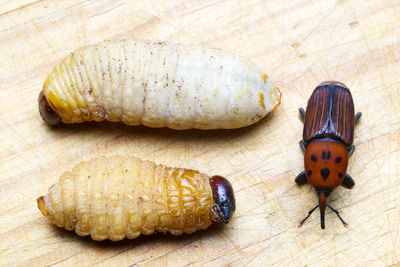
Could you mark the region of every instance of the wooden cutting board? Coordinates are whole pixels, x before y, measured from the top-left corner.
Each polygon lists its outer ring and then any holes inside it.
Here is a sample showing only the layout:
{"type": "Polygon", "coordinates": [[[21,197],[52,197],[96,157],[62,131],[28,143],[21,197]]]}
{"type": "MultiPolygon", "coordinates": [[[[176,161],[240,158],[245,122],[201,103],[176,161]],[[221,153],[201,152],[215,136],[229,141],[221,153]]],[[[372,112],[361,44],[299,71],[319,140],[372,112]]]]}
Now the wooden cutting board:
{"type": "Polygon", "coordinates": [[[400,26],[400,2],[396,0],[268,1],[70,1],[0,0],[0,120],[2,127],[0,135],[0,265],[50,266],[97,265],[111,266],[146,265],[158,266],[249,265],[387,265],[400,263],[400,26]],[[37,97],[46,76],[60,59],[78,47],[108,39],[136,38],[187,43],[220,48],[247,58],[263,68],[283,91],[282,105],[259,124],[243,129],[207,131],[178,131],[127,126],[111,123],[89,124],[48,128],[41,119],[37,109],[37,97]],[[194,168],[206,173],[224,175],[231,181],[236,192],[237,212],[230,224],[185,236],[158,235],[119,242],[95,242],[50,225],[37,209],[36,198],[47,191],[62,173],[81,161],[97,156],[118,154],[135,156],[171,166],[194,168]],[[356,151],[350,160],[348,171],[357,182],[353,190],[338,188],[330,197],[330,204],[339,210],[350,227],[344,228],[334,214],[328,210],[326,218],[327,230],[320,230],[318,212],[301,229],[295,226],[318,201],[310,186],[297,187],[293,180],[303,168],[303,154],[298,145],[303,130],[297,109],[305,104],[315,86],[323,80],[341,80],[351,89],[357,111],[363,111],[363,116],[355,131],[356,151]]]}

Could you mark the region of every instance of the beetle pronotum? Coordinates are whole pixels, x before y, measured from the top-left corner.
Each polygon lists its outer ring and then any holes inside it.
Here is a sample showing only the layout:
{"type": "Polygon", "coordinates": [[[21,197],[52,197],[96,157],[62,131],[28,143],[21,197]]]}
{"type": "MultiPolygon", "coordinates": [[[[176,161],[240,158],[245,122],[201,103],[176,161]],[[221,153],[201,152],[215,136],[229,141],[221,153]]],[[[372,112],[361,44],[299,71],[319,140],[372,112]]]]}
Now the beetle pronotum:
{"type": "Polygon", "coordinates": [[[53,126],[59,122],[70,123],[108,120],[133,125],[142,124],[151,127],[169,127],[175,129],[183,129],[196,128],[200,129],[233,128],[243,127],[257,122],[280,104],[281,94],[268,77],[254,64],[239,57],[220,50],[180,44],[155,43],[147,41],[126,40],[122,41],[105,41],[96,45],[79,48],[61,61],[47,78],[39,97],[39,110],[43,119],[53,126]]]}
{"type": "Polygon", "coordinates": [[[340,82],[334,81],[328,81],[320,84],[314,91],[308,101],[306,112],[301,108],[299,109],[301,117],[304,119],[303,139],[300,143],[300,147],[305,151],[304,160],[305,171],[302,172],[296,177],[295,182],[300,185],[309,182],[316,190],[319,200],[319,205],[310,210],[307,216],[299,223],[299,228],[306,221],[318,206],[320,210],[321,228],[325,229],[325,212],[326,206],[332,210],[347,228],[347,223],[342,219],[337,210],[326,204],[326,199],[332,191],[340,185],[351,189],[355,183],[351,176],[346,173],[349,156],[354,152],[355,148],[353,145],[354,133],[354,124],[361,118],[361,111],[354,115],[354,105],[351,93],[347,86],[340,82]]]}
{"type": "Polygon", "coordinates": [[[51,187],[47,195],[37,198],[38,206],[43,215],[52,223],[69,230],[74,230],[78,235],[83,236],[91,235],[92,239],[97,240],[109,239],[115,241],[121,240],[125,238],[133,239],[142,234],[149,235],[155,232],[169,232],[175,235],[194,232],[209,227],[213,221],[219,223],[227,223],[231,218],[235,210],[235,200],[232,187],[228,180],[220,176],[209,176],[194,170],[168,167],[132,157],[126,158],[119,156],[99,157],[75,166],[72,171],[63,173],[58,182],[51,187]]]}

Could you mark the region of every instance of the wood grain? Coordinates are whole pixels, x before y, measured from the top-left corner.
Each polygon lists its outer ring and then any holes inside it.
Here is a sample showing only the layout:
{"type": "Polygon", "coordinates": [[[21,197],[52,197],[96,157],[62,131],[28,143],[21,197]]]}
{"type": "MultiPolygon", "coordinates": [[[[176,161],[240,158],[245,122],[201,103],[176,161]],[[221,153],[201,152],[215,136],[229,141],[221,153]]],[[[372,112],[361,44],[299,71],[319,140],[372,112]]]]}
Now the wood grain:
{"type": "Polygon", "coordinates": [[[155,266],[254,265],[387,265],[400,263],[400,115],[400,3],[395,0],[260,1],[104,1],[10,1],[0,0],[0,121],[3,127],[0,137],[0,241],[0,265],[50,266],[95,265],[111,266],[150,265],[155,266]],[[106,39],[135,38],[188,43],[220,48],[247,58],[263,68],[283,91],[282,105],[265,119],[252,127],[230,131],[180,131],[131,127],[111,123],[72,125],[53,129],[46,126],[40,117],[37,108],[37,97],[44,80],[54,64],[77,47],[97,43],[106,39]],[[236,192],[237,212],[230,224],[185,236],[158,235],[119,242],[94,242],[54,227],[45,220],[37,208],[35,199],[53,184],[61,173],[79,162],[96,156],[117,154],[135,156],[171,166],[194,168],[206,173],[223,175],[230,179],[236,192]],[[297,108],[304,107],[314,87],[324,80],[341,80],[352,90],[356,111],[363,111],[363,116],[355,131],[356,151],[350,159],[348,173],[357,181],[354,190],[339,188],[329,198],[329,203],[340,212],[351,228],[345,229],[330,210],[326,216],[327,230],[319,229],[319,217],[314,214],[309,222],[299,229],[295,225],[318,200],[309,186],[297,187],[292,179],[303,169],[303,155],[298,146],[303,131],[297,108]]]}

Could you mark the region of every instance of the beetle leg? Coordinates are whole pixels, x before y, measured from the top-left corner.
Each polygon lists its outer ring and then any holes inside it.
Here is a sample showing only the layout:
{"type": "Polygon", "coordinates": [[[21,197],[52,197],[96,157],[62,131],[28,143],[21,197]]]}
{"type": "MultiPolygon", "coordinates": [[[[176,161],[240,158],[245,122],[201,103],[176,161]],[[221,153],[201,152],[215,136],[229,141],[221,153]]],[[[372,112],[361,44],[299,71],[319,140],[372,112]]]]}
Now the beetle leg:
{"type": "Polygon", "coordinates": [[[361,117],[362,115],[362,113],[361,112],[357,112],[355,116],[355,123],[357,123],[361,117]]]}
{"type": "Polygon", "coordinates": [[[305,184],[306,182],[307,184],[307,179],[305,171],[304,171],[300,173],[295,179],[296,184],[301,185],[305,184]]]}
{"type": "Polygon", "coordinates": [[[307,143],[302,140],[299,142],[299,144],[300,146],[304,153],[305,149],[306,151],[307,143]]]}
{"type": "Polygon", "coordinates": [[[303,121],[305,118],[305,112],[303,108],[299,108],[299,112],[302,119],[303,121]]]}
{"type": "Polygon", "coordinates": [[[333,208],[329,205],[327,205],[338,217],[346,228],[348,227],[348,225],[342,218],[339,214],[339,212],[335,209],[333,208]]]}
{"type": "Polygon", "coordinates": [[[349,147],[348,148],[348,152],[349,156],[351,156],[355,150],[355,146],[353,145],[349,147]]]}
{"type": "Polygon", "coordinates": [[[341,185],[344,187],[348,189],[351,189],[355,184],[354,180],[353,179],[350,175],[346,173],[343,181],[341,185]]]}
{"type": "Polygon", "coordinates": [[[298,225],[298,227],[301,227],[304,223],[311,215],[319,205],[317,205],[309,211],[307,216],[302,220],[300,222],[298,225]]]}

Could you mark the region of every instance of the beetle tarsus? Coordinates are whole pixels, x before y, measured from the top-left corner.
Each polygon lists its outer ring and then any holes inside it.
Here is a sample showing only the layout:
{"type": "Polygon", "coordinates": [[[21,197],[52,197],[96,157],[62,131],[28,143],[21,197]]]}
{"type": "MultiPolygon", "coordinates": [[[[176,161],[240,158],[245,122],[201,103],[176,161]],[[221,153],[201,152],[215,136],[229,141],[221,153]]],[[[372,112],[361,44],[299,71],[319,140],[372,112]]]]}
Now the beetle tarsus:
{"type": "Polygon", "coordinates": [[[299,143],[300,146],[303,151],[303,153],[306,149],[307,145],[302,139],[299,143]]]}
{"type": "Polygon", "coordinates": [[[350,189],[355,185],[355,181],[354,180],[350,175],[346,173],[343,181],[343,182],[340,184],[344,187],[348,189],[350,189]]]}
{"type": "Polygon", "coordinates": [[[339,212],[335,209],[330,206],[330,205],[326,205],[336,214],[343,224],[343,225],[346,229],[348,226],[348,225],[339,214],[339,212]]]}
{"type": "Polygon", "coordinates": [[[355,123],[358,123],[362,115],[362,113],[361,112],[357,112],[355,116],[355,123]]]}
{"type": "Polygon", "coordinates": [[[302,220],[300,222],[297,226],[297,227],[301,227],[304,223],[311,215],[318,207],[320,205],[317,205],[309,211],[307,216],[302,220]]]}
{"type": "Polygon", "coordinates": [[[305,116],[305,112],[303,108],[299,108],[299,112],[302,119],[304,122],[305,116]]]}
{"type": "Polygon", "coordinates": [[[301,185],[305,184],[306,182],[307,184],[307,179],[305,171],[302,171],[295,179],[296,184],[301,185]]]}

